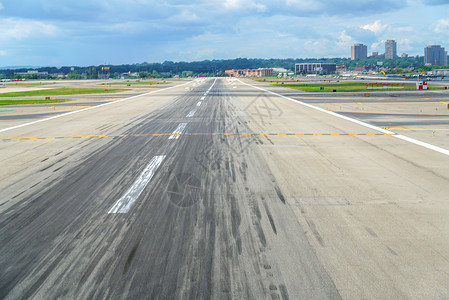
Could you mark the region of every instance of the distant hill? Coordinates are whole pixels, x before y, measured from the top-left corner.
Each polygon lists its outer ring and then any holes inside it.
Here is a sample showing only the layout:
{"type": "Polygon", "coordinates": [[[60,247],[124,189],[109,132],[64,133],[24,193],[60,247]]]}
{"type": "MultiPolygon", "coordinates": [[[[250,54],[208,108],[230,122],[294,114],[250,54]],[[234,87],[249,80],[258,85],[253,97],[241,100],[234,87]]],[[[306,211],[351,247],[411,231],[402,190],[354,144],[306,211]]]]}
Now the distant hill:
{"type": "Polygon", "coordinates": [[[7,66],[3,67],[0,67],[0,70],[9,70],[26,69],[36,69],[41,67],[38,66],[7,66]]]}

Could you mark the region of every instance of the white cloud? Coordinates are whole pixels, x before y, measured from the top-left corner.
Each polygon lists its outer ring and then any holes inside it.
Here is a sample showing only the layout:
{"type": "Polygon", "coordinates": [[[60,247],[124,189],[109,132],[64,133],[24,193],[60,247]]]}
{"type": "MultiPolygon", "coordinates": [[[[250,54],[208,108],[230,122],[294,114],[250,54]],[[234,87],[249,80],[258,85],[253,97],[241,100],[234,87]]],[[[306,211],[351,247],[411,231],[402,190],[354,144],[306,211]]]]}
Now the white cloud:
{"type": "Polygon", "coordinates": [[[183,10],[182,12],[178,14],[173,17],[169,18],[170,21],[174,21],[178,23],[185,22],[191,22],[198,21],[199,19],[199,17],[194,13],[187,10],[183,10]]]}
{"type": "Polygon", "coordinates": [[[8,18],[6,19],[0,20],[0,30],[1,34],[0,39],[14,39],[18,40],[26,38],[32,36],[40,36],[44,35],[47,36],[56,35],[58,31],[57,27],[53,25],[44,23],[40,21],[36,21],[23,19],[8,18]]]}
{"type": "Polygon", "coordinates": [[[449,19],[441,19],[436,22],[434,30],[435,33],[448,35],[449,33],[449,19]]]}
{"type": "Polygon", "coordinates": [[[278,37],[289,37],[293,35],[288,33],[283,33],[279,32],[277,34],[278,37]]]}
{"type": "Polygon", "coordinates": [[[413,49],[412,45],[411,47],[412,41],[410,39],[406,38],[402,38],[398,40],[398,49],[402,50],[401,51],[401,52],[406,51],[414,50],[413,49]]]}
{"type": "MultiPolygon", "coordinates": [[[[305,57],[313,57],[317,58],[326,57],[335,57],[335,53],[330,53],[329,50],[330,48],[335,47],[334,41],[331,40],[326,38],[319,38],[321,39],[306,40],[304,41],[304,45],[302,48],[303,52],[304,51],[311,54],[305,55],[305,57]]],[[[342,51],[342,53],[348,53],[347,47],[344,47],[343,50],[337,49],[340,51],[342,51]]]]}
{"type": "Polygon", "coordinates": [[[209,32],[205,32],[205,33],[195,36],[190,39],[193,41],[195,41],[195,43],[202,42],[212,42],[222,41],[222,36],[218,34],[213,34],[209,32]]]}
{"type": "Polygon", "coordinates": [[[9,54],[4,50],[0,50],[0,56],[6,56],[9,54]]]}
{"type": "Polygon", "coordinates": [[[379,46],[380,46],[385,42],[376,42],[371,44],[371,49],[372,51],[377,50],[378,53],[380,49],[379,46]]]}
{"type": "Polygon", "coordinates": [[[317,1],[313,0],[286,0],[286,5],[299,8],[304,11],[313,11],[317,10],[322,9],[323,5],[317,1]]]}
{"type": "Polygon", "coordinates": [[[128,63],[147,61],[181,60],[246,57],[349,57],[350,46],[356,42],[366,44],[374,51],[384,52],[382,40],[391,39],[398,41],[398,50],[422,55],[422,49],[427,43],[449,44],[449,20],[447,6],[429,6],[427,0],[407,0],[402,2],[395,0],[212,0],[162,0],[82,0],[72,1],[50,0],[32,0],[10,1],[0,0],[0,30],[0,49],[8,51],[8,56],[0,56],[0,64],[19,64],[42,65],[51,64],[55,56],[62,65],[72,61],[83,65],[107,61],[111,63],[128,63]],[[409,39],[410,43],[400,44],[400,38],[409,39]],[[418,18],[420,23],[410,22],[418,18]],[[61,47],[51,47],[56,43],[61,47]]]}
{"type": "Polygon", "coordinates": [[[410,26],[405,26],[407,27],[400,27],[392,28],[391,31],[394,32],[411,32],[415,29],[414,28],[410,26]]]}
{"type": "Polygon", "coordinates": [[[346,33],[346,30],[343,30],[340,34],[337,42],[335,43],[340,47],[348,47],[352,45],[353,43],[353,38],[346,33]]]}
{"type": "Polygon", "coordinates": [[[225,0],[223,4],[224,8],[228,10],[238,10],[248,8],[252,10],[255,10],[259,12],[264,12],[268,9],[267,8],[264,4],[257,3],[253,1],[239,0],[225,0]]]}
{"type": "Polygon", "coordinates": [[[362,25],[360,28],[371,31],[376,34],[379,34],[383,32],[387,27],[387,25],[383,25],[380,20],[376,20],[374,23],[370,24],[362,25]]]}

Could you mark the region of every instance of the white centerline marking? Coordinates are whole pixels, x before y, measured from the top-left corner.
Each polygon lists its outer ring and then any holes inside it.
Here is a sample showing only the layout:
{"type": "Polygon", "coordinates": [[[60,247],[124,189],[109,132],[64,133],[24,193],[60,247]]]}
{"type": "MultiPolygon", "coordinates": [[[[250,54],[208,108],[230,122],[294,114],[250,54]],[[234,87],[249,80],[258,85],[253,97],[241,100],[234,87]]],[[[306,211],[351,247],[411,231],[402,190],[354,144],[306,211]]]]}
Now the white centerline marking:
{"type": "Polygon", "coordinates": [[[195,109],[193,109],[193,111],[192,109],[186,117],[189,117],[187,118],[192,117],[193,117],[197,110],[195,109]]]}
{"type": "Polygon", "coordinates": [[[202,102],[200,100],[197,104],[198,107],[201,106],[202,102]]]}
{"type": "Polygon", "coordinates": [[[322,108],[282,95],[269,90],[265,89],[249,84],[237,79],[241,83],[248,86],[258,89],[271,94],[310,108],[335,116],[339,118],[347,120],[352,122],[372,129],[384,133],[389,134],[393,137],[419,145],[428,149],[430,149],[449,156],[449,150],[442,148],[411,138],[401,135],[395,134],[395,133],[373,125],[354,119],[334,112],[328,111],[322,108]]]}
{"type": "Polygon", "coordinates": [[[149,164],[145,168],[134,183],[130,187],[125,193],[115,204],[109,211],[108,214],[124,213],[128,213],[134,203],[143,191],[165,158],[167,156],[163,155],[153,157],[149,164]]]}
{"type": "Polygon", "coordinates": [[[212,89],[215,84],[217,80],[216,77],[213,83],[209,88],[207,91],[208,92],[212,89]]]}
{"type": "Polygon", "coordinates": [[[6,128],[0,130],[0,132],[3,132],[35,124],[66,116],[85,111],[117,103],[124,101],[130,100],[135,98],[148,95],[166,90],[182,86],[191,83],[189,82],[182,84],[150,92],[118,100],[86,108],[61,114],[47,118],[15,126],[6,128]]]}
{"type": "Polygon", "coordinates": [[[183,132],[187,125],[187,123],[180,123],[173,133],[172,134],[174,135],[170,135],[169,139],[177,139],[179,138],[181,133],[183,132]]]}
{"type": "Polygon", "coordinates": [[[205,100],[205,96],[204,96],[200,98],[202,99],[200,100],[205,100]]]}

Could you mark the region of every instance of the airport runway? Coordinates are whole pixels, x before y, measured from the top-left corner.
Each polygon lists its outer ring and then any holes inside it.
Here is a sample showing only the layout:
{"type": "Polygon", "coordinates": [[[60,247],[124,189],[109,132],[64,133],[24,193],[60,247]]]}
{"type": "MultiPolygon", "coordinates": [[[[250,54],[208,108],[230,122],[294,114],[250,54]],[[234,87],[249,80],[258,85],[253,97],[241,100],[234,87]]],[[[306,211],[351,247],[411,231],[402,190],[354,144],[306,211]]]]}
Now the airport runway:
{"type": "Polygon", "coordinates": [[[0,127],[0,298],[11,299],[302,299],[354,299],[449,298],[449,156],[443,152],[398,137],[395,132],[384,131],[266,92],[267,85],[250,81],[218,79],[200,79],[155,89],[144,95],[111,102],[44,121],[48,116],[13,123],[16,128],[0,127]]]}

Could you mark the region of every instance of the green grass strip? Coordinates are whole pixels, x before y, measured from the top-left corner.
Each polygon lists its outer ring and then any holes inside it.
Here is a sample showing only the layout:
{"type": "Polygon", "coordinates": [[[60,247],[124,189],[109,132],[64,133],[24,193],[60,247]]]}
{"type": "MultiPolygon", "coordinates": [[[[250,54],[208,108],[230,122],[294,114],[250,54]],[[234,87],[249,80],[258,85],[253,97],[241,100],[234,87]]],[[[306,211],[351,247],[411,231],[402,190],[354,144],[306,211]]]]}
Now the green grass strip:
{"type": "MultiPolygon", "coordinates": [[[[309,92],[332,92],[336,89],[336,92],[364,92],[387,91],[416,90],[416,85],[396,85],[386,84],[385,83],[383,87],[382,84],[377,85],[362,83],[347,82],[341,83],[323,83],[301,84],[293,83],[295,84],[273,84],[273,86],[285,87],[309,92]]],[[[445,87],[429,87],[429,89],[441,89],[445,87]]]]}
{"type": "Polygon", "coordinates": [[[2,99],[4,100],[0,100],[0,106],[9,105],[16,105],[35,104],[44,104],[57,103],[61,103],[69,101],[74,101],[70,99],[60,99],[40,100],[36,99],[20,100],[8,100],[2,99]]]}
{"type": "Polygon", "coordinates": [[[57,88],[55,89],[50,89],[31,91],[18,92],[0,93],[0,97],[17,97],[40,96],[47,96],[68,95],[91,94],[114,93],[125,91],[128,89],[114,89],[92,88],[57,88]]]}
{"type": "Polygon", "coordinates": [[[12,86],[17,85],[26,86],[33,86],[48,85],[52,85],[57,83],[55,82],[22,82],[20,83],[11,83],[7,85],[12,86]]]}

